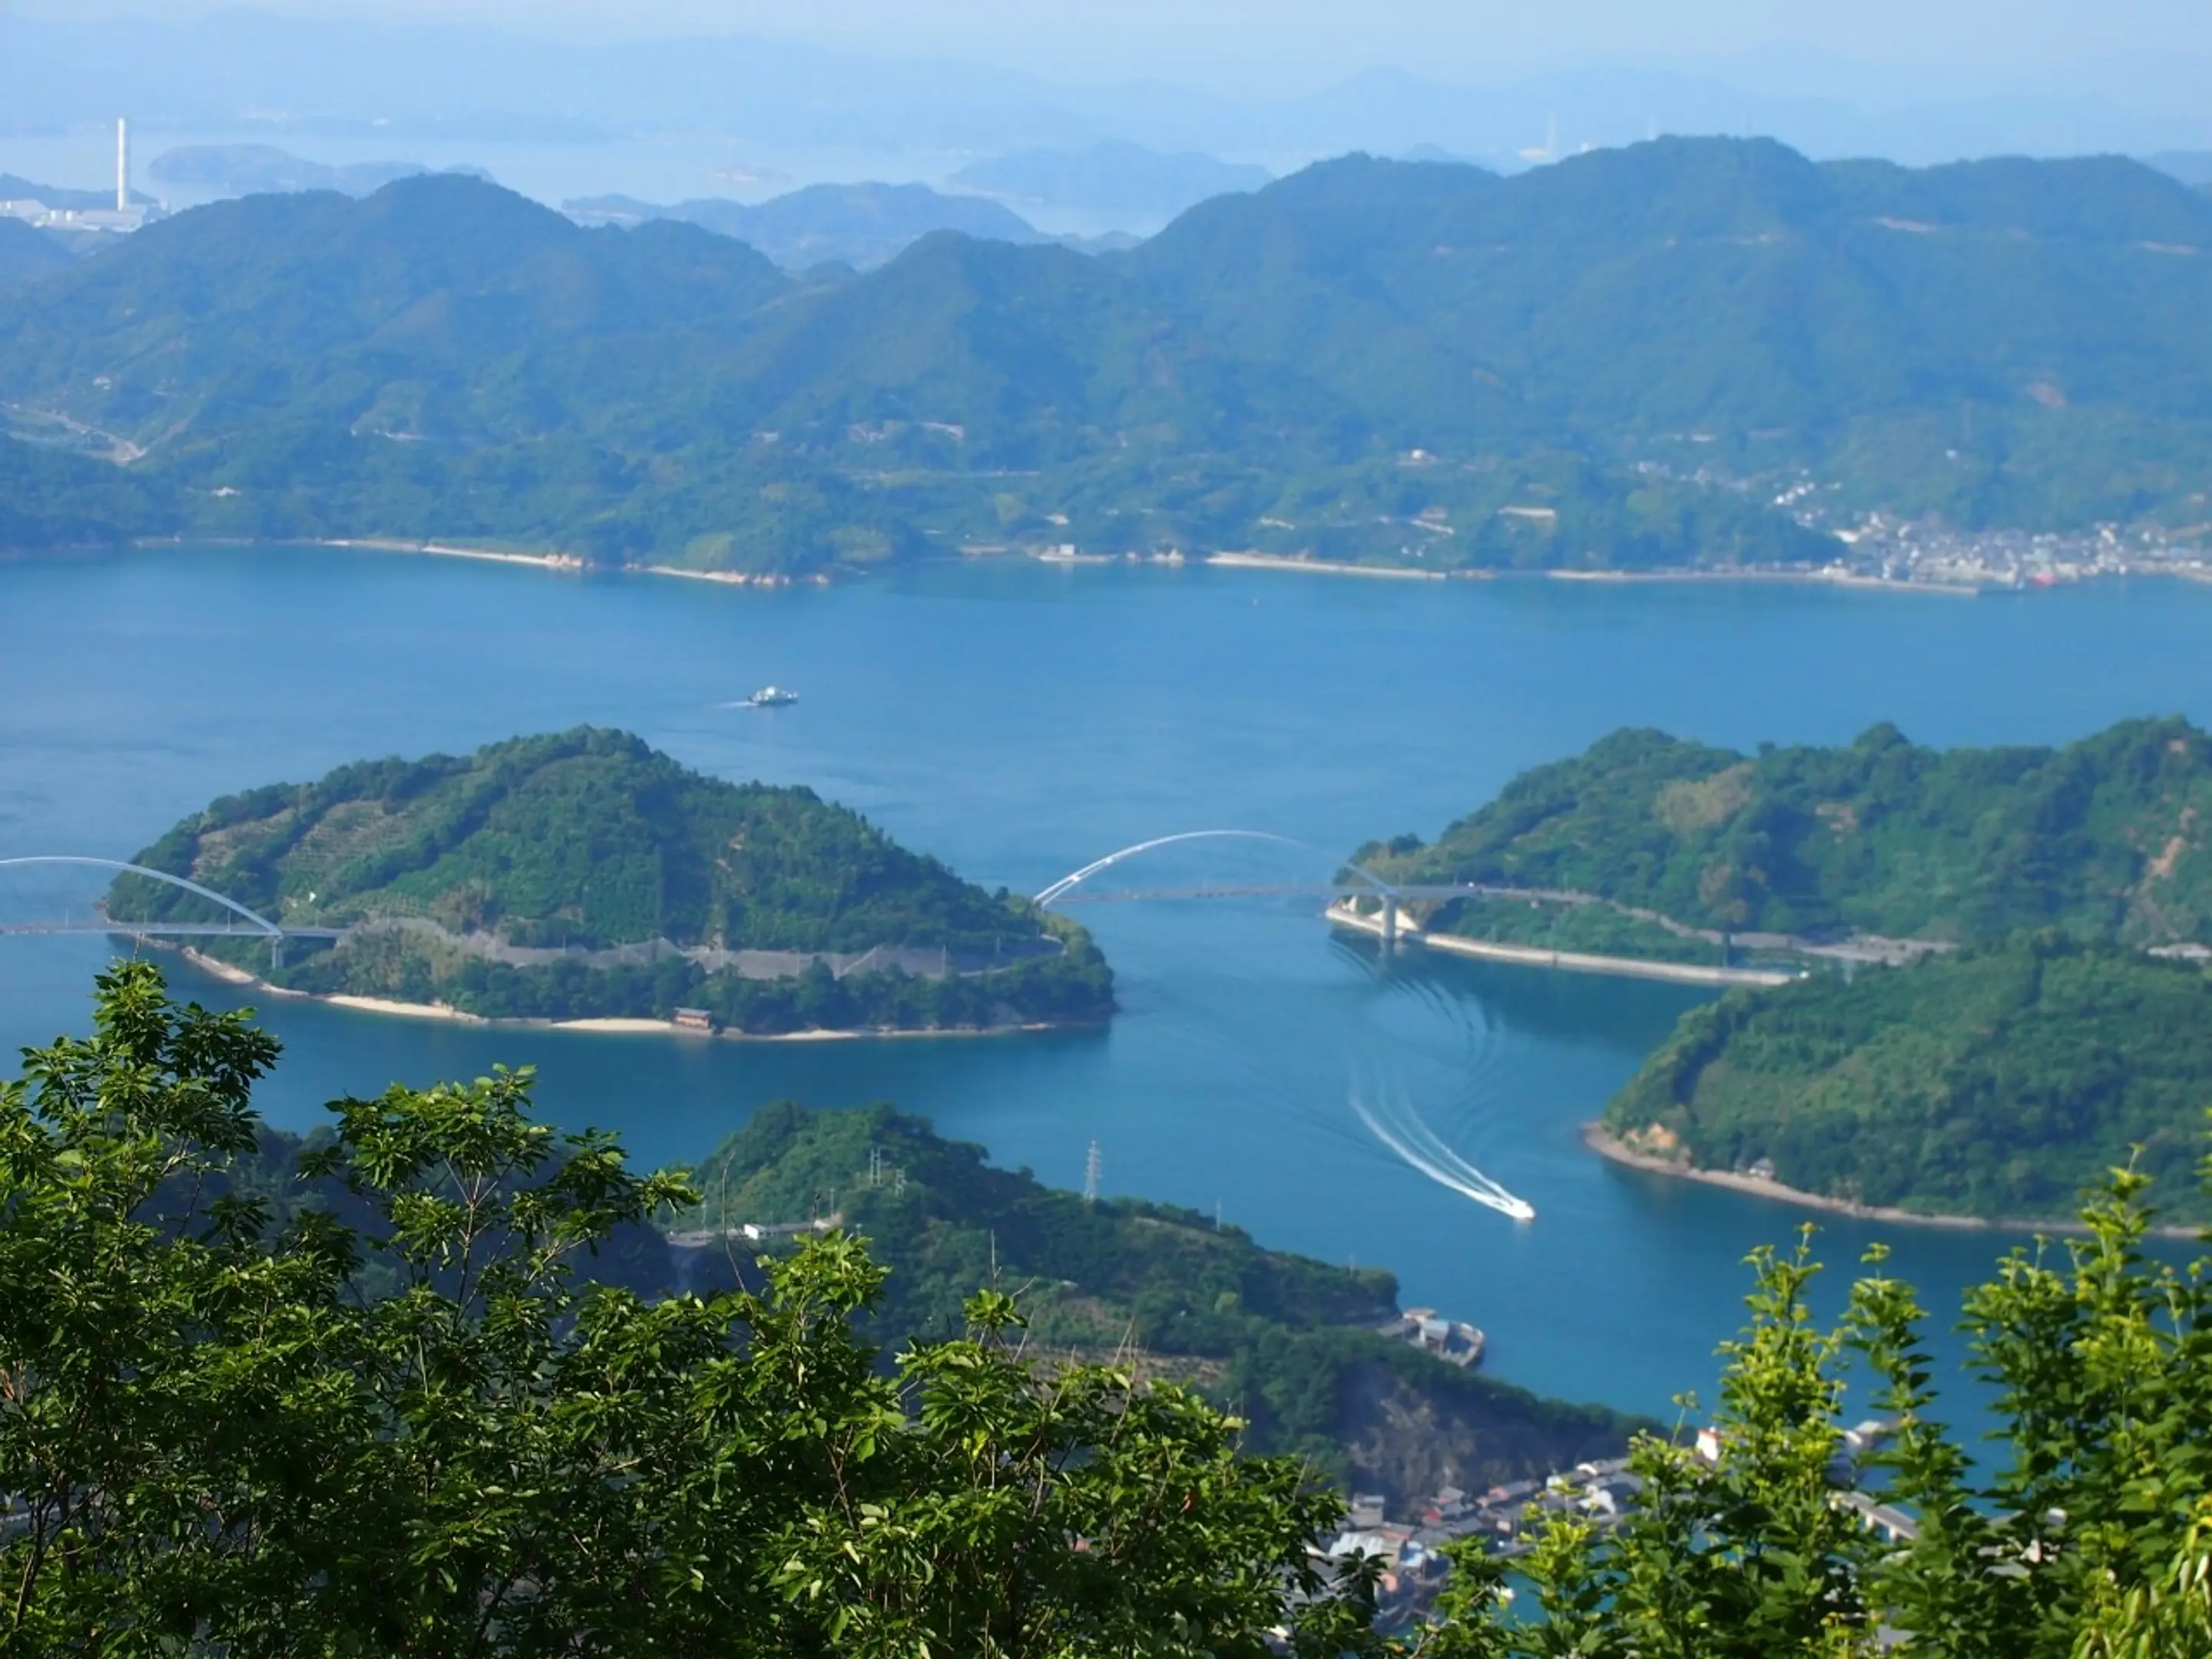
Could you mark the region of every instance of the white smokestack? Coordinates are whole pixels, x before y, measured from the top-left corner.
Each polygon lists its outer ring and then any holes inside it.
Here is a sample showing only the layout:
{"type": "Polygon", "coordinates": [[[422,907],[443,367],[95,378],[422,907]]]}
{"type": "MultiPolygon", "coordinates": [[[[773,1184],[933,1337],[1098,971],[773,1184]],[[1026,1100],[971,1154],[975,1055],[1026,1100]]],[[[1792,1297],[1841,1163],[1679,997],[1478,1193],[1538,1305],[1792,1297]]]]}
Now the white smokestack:
{"type": "Polygon", "coordinates": [[[131,208],[129,179],[129,157],[127,119],[118,118],[117,124],[117,162],[116,210],[118,213],[127,213],[131,208]]]}

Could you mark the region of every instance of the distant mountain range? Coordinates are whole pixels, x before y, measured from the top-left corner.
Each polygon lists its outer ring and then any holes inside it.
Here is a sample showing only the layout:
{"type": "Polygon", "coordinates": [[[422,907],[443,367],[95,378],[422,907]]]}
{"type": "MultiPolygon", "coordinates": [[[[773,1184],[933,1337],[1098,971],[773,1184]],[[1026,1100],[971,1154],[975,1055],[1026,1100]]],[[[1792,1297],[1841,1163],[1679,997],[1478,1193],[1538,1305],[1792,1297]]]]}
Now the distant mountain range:
{"type": "MultiPolygon", "coordinates": [[[[362,197],[388,184],[433,171],[421,162],[382,161],[331,166],[304,159],[275,147],[257,143],[225,145],[191,145],[168,149],[150,165],[151,176],[163,183],[196,186],[227,196],[326,189],[362,197]]],[[[452,169],[488,178],[480,169],[452,169]]]]}
{"type": "Polygon", "coordinates": [[[1877,162],[1817,164],[1767,141],[1662,140],[1502,178],[1471,167],[1346,158],[1194,209],[1137,249],[1100,258],[936,232],[861,276],[794,276],[741,243],[677,222],[596,230],[465,177],[411,178],[356,203],[328,194],[257,198],[183,213],[79,265],[19,288],[0,321],[0,404],[19,433],[133,456],[110,497],[63,492],[49,462],[0,459],[28,502],[66,500],[65,519],[234,533],[476,537],[617,558],[793,574],[869,567],[935,550],[1065,544],[1102,552],[1247,550],[1455,569],[1820,559],[1835,548],[1773,504],[1942,514],[1955,525],[2069,528],[2108,520],[2201,526],[2212,512],[2212,199],[2125,160],[1981,162],[1917,172],[1877,162]]]}
{"type": "Polygon", "coordinates": [[[947,195],[919,185],[860,184],[811,185],[753,206],[726,199],[691,200],[667,207],[617,194],[564,202],[564,211],[581,223],[632,227],[653,220],[676,220],[744,241],[784,267],[801,270],[828,261],[866,269],[881,264],[926,234],[947,229],[977,238],[1025,244],[1046,240],[1024,219],[1004,205],[975,196],[947,195]]]}
{"type": "Polygon", "coordinates": [[[313,132],[410,143],[427,139],[584,143],[682,132],[720,134],[764,148],[987,154],[1042,146],[1066,149],[1110,139],[1287,164],[1355,149],[1395,155],[1426,143],[1504,165],[1527,151],[1622,144],[1656,133],[1770,135],[1819,156],[1880,155],[1916,163],[1999,154],[2142,153],[2212,148],[2212,118],[2200,96],[2212,68],[2177,56],[2074,62],[2040,79],[1854,64],[1807,52],[1757,54],[1698,69],[1591,65],[1516,77],[1471,74],[1445,61],[1424,62],[1422,73],[1372,69],[1304,96],[1231,96],[1164,81],[1114,81],[1111,70],[1072,82],[986,64],[735,36],[584,43],[470,25],[308,18],[231,9],[183,21],[10,16],[0,69],[0,132],[66,132],[128,111],[151,129],[274,140],[313,132]]]}

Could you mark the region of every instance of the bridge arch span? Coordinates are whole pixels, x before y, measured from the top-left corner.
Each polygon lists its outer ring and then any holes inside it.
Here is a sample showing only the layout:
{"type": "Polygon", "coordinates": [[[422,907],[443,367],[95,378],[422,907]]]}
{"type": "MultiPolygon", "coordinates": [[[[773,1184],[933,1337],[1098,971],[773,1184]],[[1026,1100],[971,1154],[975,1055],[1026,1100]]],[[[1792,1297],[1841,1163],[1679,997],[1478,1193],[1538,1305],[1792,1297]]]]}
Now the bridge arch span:
{"type": "MultiPolygon", "coordinates": [[[[214,902],[248,921],[270,939],[282,939],[284,930],[275,922],[248,908],[204,885],[172,873],[120,860],[76,855],[35,855],[0,859],[0,869],[42,866],[87,866],[140,876],[175,887],[214,902]]],[[[117,922],[118,932],[129,932],[128,922],[117,922]]]]}
{"type": "MultiPolygon", "coordinates": [[[[1271,832],[1234,829],[1191,830],[1156,837],[1121,848],[1057,879],[1034,896],[1033,902],[1046,908],[1088,878],[1122,861],[1170,845],[1203,840],[1238,840],[1262,842],[1296,848],[1327,858],[1334,856],[1312,844],[1271,832]]],[[[1387,881],[1361,866],[1347,862],[1345,866],[1373,887],[1377,896],[1387,896],[1394,890],[1387,881]]]]}

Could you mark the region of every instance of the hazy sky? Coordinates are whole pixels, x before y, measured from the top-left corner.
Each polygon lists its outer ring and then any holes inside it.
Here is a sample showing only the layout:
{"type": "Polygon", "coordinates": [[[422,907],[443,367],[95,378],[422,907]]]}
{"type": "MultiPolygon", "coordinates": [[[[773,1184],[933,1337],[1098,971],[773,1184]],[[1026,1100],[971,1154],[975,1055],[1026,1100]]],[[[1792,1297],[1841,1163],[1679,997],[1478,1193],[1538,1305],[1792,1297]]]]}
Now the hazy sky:
{"type": "MultiPolygon", "coordinates": [[[[1521,73],[1562,63],[1598,61],[1686,64],[1779,46],[1805,48],[1876,64],[1949,69],[2001,81],[2032,76],[2045,91],[2063,86],[2068,66],[2087,57],[2140,54],[2153,63],[2179,55],[2212,58],[2212,0],[276,0],[261,9],[306,15],[494,21],[535,32],[625,36],[692,33],[770,34],[890,54],[962,56],[1066,77],[1150,74],[1166,78],[1321,81],[1368,64],[1393,64],[1457,78],[1521,73]]],[[[211,9],[206,0],[0,0],[0,11],[53,15],[135,15],[182,21],[211,9]]]]}

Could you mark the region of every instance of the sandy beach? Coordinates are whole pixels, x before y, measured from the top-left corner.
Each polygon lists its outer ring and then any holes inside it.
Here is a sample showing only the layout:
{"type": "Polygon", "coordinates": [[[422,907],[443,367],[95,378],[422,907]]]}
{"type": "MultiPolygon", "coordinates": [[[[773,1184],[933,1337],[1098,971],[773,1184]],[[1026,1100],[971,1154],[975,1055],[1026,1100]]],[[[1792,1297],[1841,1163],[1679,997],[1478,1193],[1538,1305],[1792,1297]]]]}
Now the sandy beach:
{"type": "Polygon", "coordinates": [[[584,568],[584,561],[576,556],[559,554],[529,554],[469,547],[436,541],[416,542],[393,538],[324,538],[308,540],[307,545],[409,554],[526,566],[562,572],[579,572],[584,568]]]}
{"type": "MultiPolygon", "coordinates": [[[[1583,1144],[1611,1162],[1644,1171],[1765,1198],[1803,1208],[1887,1223],[1959,1230],[2051,1234],[2082,1234],[2087,1231],[2078,1219],[1993,1218],[1909,1211],[1891,1206],[1869,1206],[1803,1191],[1778,1182],[1735,1172],[1699,1169],[1634,1151],[1598,1123],[1589,1123],[1581,1129],[1583,1144]]],[[[2153,1228],[2154,1237],[2191,1239],[2203,1237],[2203,1230],[2185,1224],[2153,1228]]]]}
{"type": "Polygon", "coordinates": [[[1803,584],[1964,598],[1980,598],[1983,589],[1966,584],[1918,581],[1826,569],[1729,569],[1676,568],[1631,571],[1609,569],[1553,569],[1540,573],[1546,579],[1558,581],[1624,585],[1753,582],[1803,584]]]}
{"type": "Polygon", "coordinates": [[[316,994],[276,986],[234,965],[207,956],[187,946],[173,947],[150,941],[159,948],[173,948],[196,968],[225,982],[268,996],[317,1002],[356,1012],[422,1020],[440,1020],[475,1026],[520,1030],[550,1030],[600,1035],[675,1036],[756,1042],[811,1042],[993,1038],[1084,1028],[1044,1023],[966,1028],[812,1030],[779,1033],[751,1033],[725,1029],[708,1030],[651,1018],[620,1017],[558,1021],[533,1018],[489,1018],[447,1006],[343,994],[316,994]]]}
{"type": "Polygon", "coordinates": [[[1448,579],[1445,572],[1402,568],[1374,566],[1246,552],[1220,552],[1205,556],[1204,563],[1218,567],[1416,580],[1443,580],[1448,579]]]}
{"type": "MultiPolygon", "coordinates": [[[[337,994],[307,996],[309,1000],[352,1010],[418,1019],[438,1019],[472,1024],[487,1024],[492,1023],[481,1017],[469,1014],[441,1004],[422,1004],[387,999],[337,994]]],[[[269,985],[265,981],[250,981],[256,988],[283,994],[282,988],[269,985]]]]}
{"type": "Polygon", "coordinates": [[[831,584],[827,572],[798,579],[784,574],[755,574],[738,571],[696,569],[659,564],[626,564],[618,568],[625,574],[653,575],[714,583],[726,586],[780,588],[790,586],[800,580],[812,586],[826,586],[831,584]]]}

